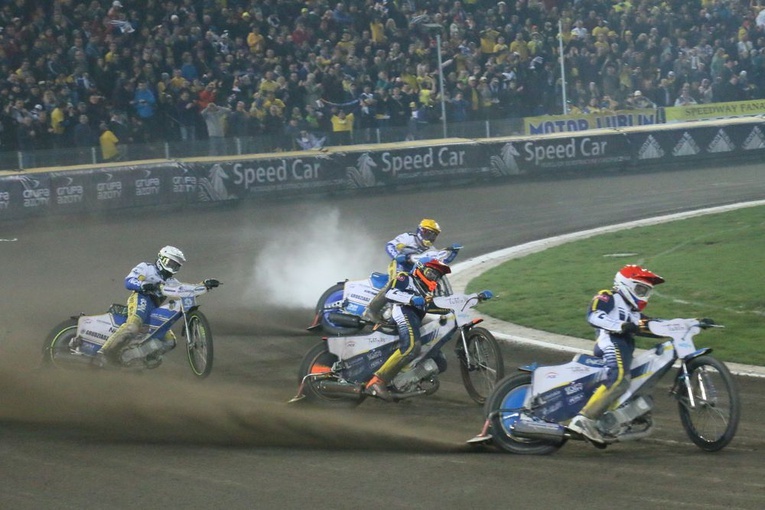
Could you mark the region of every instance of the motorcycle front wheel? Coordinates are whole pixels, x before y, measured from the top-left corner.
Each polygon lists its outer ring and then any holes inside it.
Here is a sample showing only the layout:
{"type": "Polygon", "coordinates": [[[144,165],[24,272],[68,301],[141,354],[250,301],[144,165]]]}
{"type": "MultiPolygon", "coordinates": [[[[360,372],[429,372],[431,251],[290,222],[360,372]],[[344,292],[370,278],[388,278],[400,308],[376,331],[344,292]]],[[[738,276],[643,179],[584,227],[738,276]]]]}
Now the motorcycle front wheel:
{"type": "Polygon", "coordinates": [[[209,323],[205,316],[199,311],[193,311],[187,315],[187,327],[185,331],[188,362],[194,375],[200,379],[205,378],[210,374],[213,367],[213,338],[209,323]]]}
{"type": "Polygon", "coordinates": [[[323,392],[320,385],[321,381],[339,382],[336,377],[319,378],[306,376],[310,374],[329,374],[334,363],[338,360],[336,356],[328,351],[327,343],[322,341],[310,349],[301,362],[298,373],[298,384],[304,383],[303,392],[307,400],[322,406],[338,408],[352,408],[357,406],[365,399],[364,395],[353,396],[333,395],[323,392]]]}
{"type": "Polygon", "coordinates": [[[566,440],[556,443],[536,439],[520,438],[512,436],[512,428],[515,422],[521,419],[527,394],[531,389],[532,374],[527,372],[523,372],[505,378],[498,383],[487,400],[484,408],[485,416],[490,420],[492,439],[493,443],[508,452],[517,454],[534,455],[545,455],[553,453],[565,444],[566,440]]]}
{"type": "Polygon", "coordinates": [[[460,363],[461,376],[465,387],[470,397],[478,404],[484,404],[495,385],[504,377],[504,364],[499,344],[490,331],[480,327],[474,327],[466,333],[466,347],[459,338],[456,350],[460,363]]]}
{"type": "Polygon", "coordinates": [[[70,342],[77,334],[78,319],[71,318],[57,325],[49,334],[43,344],[42,349],[42,364],[45,366],[61,367],[57,358],[62,357],[62,358],[71,353],[70,342]]]}
{"type": "Polygon", "coordinates": [[[740,419],[740,400],[736,382],[725,364],[710,356],[701,356],[690,361],[687,365],[688,372],[687,387],[681,373],[676,384],[679,412],[682,424],[690,440],[701,449],[710,452],[717,451],[728,445],[735,435],[740,419]]]}
{"type": "Polygon", "coordinates": [[[355,334],[362,330],[365,325],[360,325],[357,327],[346,326],[335,323],[329,318],[329,313],[342,313],[342,305],[344,290],[344,283],[338,283],[323,293],[316,305],[315,313],[322,328],[326,333],[333,335],[348,335],[355,334]]]}

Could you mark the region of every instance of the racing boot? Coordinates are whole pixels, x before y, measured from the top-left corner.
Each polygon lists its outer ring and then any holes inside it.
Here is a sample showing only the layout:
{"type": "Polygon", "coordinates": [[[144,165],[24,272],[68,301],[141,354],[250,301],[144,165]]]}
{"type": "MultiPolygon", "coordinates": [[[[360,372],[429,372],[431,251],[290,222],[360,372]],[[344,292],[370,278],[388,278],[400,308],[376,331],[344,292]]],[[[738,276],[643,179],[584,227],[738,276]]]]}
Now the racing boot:
{"type": "Polygon", "coordinates": [[[579,414],[573,418],[566,428],[583,436],[596,446],[604,446],[606,443],[596,426],[595,420],[591,419],[579,414]]]}
{"type": "Polygon", "coordinates": [[[130,315],[124,323],[109,337],[96,354],[95,362],[103,367],[111,365],[118,366],[122,364],[120,360],[120,347],[124,345],[128,340],[138,333],[142,324],[142,320],[137,315],[130,315]]]}
{"type": "Polygon", "coordinates": [[[393,399],[391,393],[387,387],[387,382],[375,374],[366,385],[364,391],[364,393],[386,401],[392,401],[393,399]]]}

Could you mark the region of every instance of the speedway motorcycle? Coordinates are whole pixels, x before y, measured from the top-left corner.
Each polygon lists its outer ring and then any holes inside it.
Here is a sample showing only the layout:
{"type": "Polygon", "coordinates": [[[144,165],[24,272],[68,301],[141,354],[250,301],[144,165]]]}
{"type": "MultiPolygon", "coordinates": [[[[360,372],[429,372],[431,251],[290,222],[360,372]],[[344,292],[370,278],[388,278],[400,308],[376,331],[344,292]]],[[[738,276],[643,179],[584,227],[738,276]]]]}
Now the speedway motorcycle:
{"type": "MultiPolygon", "coordinates": [[[[677,318],[669,320],[651,320],[647,322],[648,329],[655,335],[667,339],[652,348],[636,356],[631,365],[631,381],[628,389],[595,423],[606,443],[591,443],[601,448],[614,443],[646,438],[653,430],[652,410],[654,406],[652,394],[659,380],[679,361],[679,366],[669,392],[677,401],[682,426],[692,442],[704,451],[718,451],[730,443],[736,432],[740,416],[740,399],[735,381],[725,364],[709,355],[711,348],[695,348],[694,338],[701,330],[716,326],[713,321],[677,318]]],[[[484,405],[486,420],[482,432],[467,442],[472,443],[491,443],[508,452],[519,454],[549,454],[561,448],[569,439],[586,440],[582,436],[566,428],[564,424],[577,415],[606,375],[603,359],[578,353],[570,363],[554,366],[533,366],[521,368],[522,373],[508,377],[498,383],[484,405]]]]}
{"type": "MultiPolygon", "coordinates": [[[[208,320],[198,308],[197,298],[219,284],[218,280],[206,280],[207,284],[161,285],[161,294],[167,298],[163,304],[153,310],[148,321],[136,335],[124,342],[117,356],[122,369],[154,369],[162,363],[163,355],[174,347],[163,340],[167,332],[180,320],[183,325],[182,337],[186,340],[187,358],[193,374],[199,378],[206,378],[213,368],[213,338],[208,320]]],[[[74,316],[56,326],[46,338],[42,351],[44,365],[58,367],[88,366],[98,368],[104,368],[96,354],[109,337],[127,318],[127,306],[113,303],[106,314],[74,316]]]]}
{"type": "MultiPolygon", "coordinates": [[[[492,297],[490,290],[479,293],[433,297],[434,306],[453,310],[448,314],[440,316],[426,315],[420,332],[422,345],[419,354],[392,379],[390,387],[393,400],[398,401],[414,397],[433,394],[439,387],[439,374],[446,369],[446,361],[441,350],[450,339],[456,338],[455,351],[459,360],[463,383],[470,397],[478,403],[483,403],[494,385],[504,376],[504,365],[499,345],[490,331],[477,326],[483,319],[473,317],[470,311],[476,304],[492,297]]],[[[325,337],[306,354],[299,368],[299,391],[290,402],[305,399],[324,406],[355,407],[365,400],[364,388],[375,372],[398,347],[399,338],[394,324],[389,324],[366,335],[325,337]]]]}
{"type": "MultiPolygon", "coordinates": [[[[307,330],[312,331],[321,329],[328,334],[337,335],[345,335],[358,334],[367,326],[372,326],[377,322],[367,314],[368,306],[372,300],[390,281],[390,270],[389,273],[374,272],[367,278],[359,280],[347,280],[338,282],[323,293],[316,304],[314,320],[307,330]]],[[[409,257],[415,263],[422,258],[433,258],[443,261],[461,247],[431,250],[418,254],[413,254],[409,257]]],[[[452,289],[447,278],[443,276],[439,281],[435,296],[447,296],[452,294],[452,289]]],[[[384,304],[379,313],[381,319],[390,320],[390,304],[384,304]]]]}

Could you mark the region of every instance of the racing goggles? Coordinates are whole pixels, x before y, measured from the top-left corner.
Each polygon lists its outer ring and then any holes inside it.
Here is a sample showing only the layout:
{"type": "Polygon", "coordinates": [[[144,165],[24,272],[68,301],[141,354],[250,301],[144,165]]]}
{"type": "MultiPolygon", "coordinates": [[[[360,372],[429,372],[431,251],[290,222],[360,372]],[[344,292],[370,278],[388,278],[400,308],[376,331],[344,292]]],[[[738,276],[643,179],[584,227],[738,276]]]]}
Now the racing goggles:
{"type": "Polygon", "coordinates": [[[161,261],[164,268],[173,273],[177,272],[181,267],[181,263],[167,257],[162,257],[161,261]]]}
{"type": "Polygon", "coordinates": [[[425,228],[420,228],[420,235],[423,240],[431,242],[435,241],[438,236],[438,232],[425,228]]]}
{"type": "Polygon", "coordinates": [[[635,296],[639,298],[644,300],[649,298],[652,292],[653,287],[649,285],[642,283],[635,283],[634,288],[634,292],[635,296]]]}
{"type": "Polygon", "coordinates": [[[442,277],[442,273],[434,268],[426,267],[421,270],[423,275],[427,280],[436,281],[442,277]]]}

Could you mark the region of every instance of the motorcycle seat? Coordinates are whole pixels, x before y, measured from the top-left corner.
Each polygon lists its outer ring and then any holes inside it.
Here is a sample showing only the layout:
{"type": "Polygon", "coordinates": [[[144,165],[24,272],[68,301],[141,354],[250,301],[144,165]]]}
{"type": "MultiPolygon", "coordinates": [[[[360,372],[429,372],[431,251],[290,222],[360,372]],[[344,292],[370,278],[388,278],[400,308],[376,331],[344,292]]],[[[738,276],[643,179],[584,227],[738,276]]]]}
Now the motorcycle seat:
{"type": "Polygon", "coordinates": [[[377,272],[373,272],[370,276],[370,280],[373,287],[377,289],[382,289],[388,282],[388,275],[385,273],[377,272]]]}

